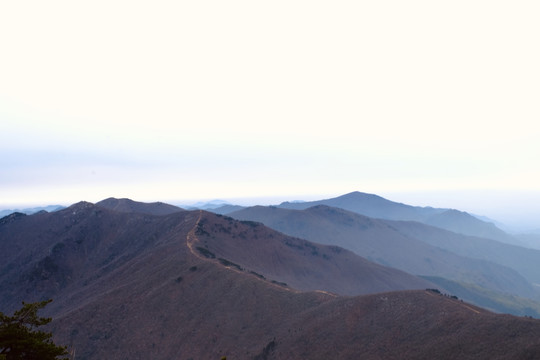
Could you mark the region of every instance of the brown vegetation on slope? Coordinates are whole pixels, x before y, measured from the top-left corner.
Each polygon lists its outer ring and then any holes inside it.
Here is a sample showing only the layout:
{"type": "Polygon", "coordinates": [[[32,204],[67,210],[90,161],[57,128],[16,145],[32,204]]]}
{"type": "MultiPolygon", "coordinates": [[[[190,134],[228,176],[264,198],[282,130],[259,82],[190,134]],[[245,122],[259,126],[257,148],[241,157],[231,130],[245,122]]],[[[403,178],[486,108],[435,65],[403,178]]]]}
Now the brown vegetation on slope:
{"type": "MultiPolygon", "coordinates": [[[[19,279],[12,296],[53,294],[55,299],[49,311],[55,319],[52,329],[58,342],[70,345],[78,359],[212,359],[227,355],[229,359],[314,359],[363,357],[367,359],[418,358],[471,358],[524,358],[528,354],[538,355],[540,321],[492,314],[440,295],[420,290],[355,297],[337,297],[319,292],[302,292],[278,285],[251,273],[246,265],[250,255],[263,262],[284,247],[293,249],[296,254],[282,257],[278,267],[300,257],[306,249],[316,246],[320,255],[330,251],[325,247],[294,239],[302,249],[285,245],[265,245],[257,241],[272,243],[281,235],[256,224],[231,222],[231,235],[217,231],[231,220],[202,212],[184,212],[163,216],[117,213],[82,202],[57,215],[47,214],[15,218],[0,225],[0,245],[14,261],[0,268],[0,283],[4,289],[9,280],[19,279]],[[37,271],[43,278],[28,279],[23,276],[41,263],[43,256],[50,257],[50,272],[37,271]],[[9,266],[18,266],[20,277],[15,277],[9,266]],[[237,260],[231,256],[246,247],[237,260]],[[51,251],[60,239],[64,246],[51,251]],[[237,250],[229,253],[225,242],[237,250]],[[481,347],[474,340],[481,339],[481,347]]],[[[10,302],[9,297],[2,296],[2,307],[10,302]]]]}

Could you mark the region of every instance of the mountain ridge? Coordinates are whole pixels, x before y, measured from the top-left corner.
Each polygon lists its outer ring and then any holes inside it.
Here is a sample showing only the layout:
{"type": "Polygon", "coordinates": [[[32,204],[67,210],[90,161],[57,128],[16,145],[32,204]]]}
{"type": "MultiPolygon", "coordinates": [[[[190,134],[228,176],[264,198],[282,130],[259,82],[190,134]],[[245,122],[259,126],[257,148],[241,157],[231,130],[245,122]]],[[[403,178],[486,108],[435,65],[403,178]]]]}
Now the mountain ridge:
{"type": "Polygon", "coordinates": [[[342,246],[370,260],[418,275],[439,276],[459,281],[469,282],[473,280],[492,290],[514,293],[526,297],[535,297],[538,293],[527,280],[514,269],[482,259],[476,259],[462,256],[445,249],[440,243],[428,242],[416,233],[406,232],[401,228],[406,225],[414,225],[418,229],[426,228],[438,234],[449,234],[455,238],[462,239],[460,235],[416,222],[401,222],[376,219],[345,210],[324,205],[318,205],[302,210],[294,210],[275,207],[253,207],[229,214],[237,219],[263,222],[268,226],[288,234],[320,243],[342,246]]]}
{"type": "Polygon", "coordinates": [[[489,223],[482,220],[465,212],[453,209],[426,207],[414,206],[392,201],[376,195],[356,191],[333,198],[321,200],[296,203],[284,202],[276,207],[301,210],[318,205],[325,205],[340,208],[373,218],[378,218],[387,220],[410,221],[415,221],[437,226],[448,230],[466,235],[486,237],[505,242],[516,244],[516,239],[495,226],[493,223],[489,223]]]}
{"type": "Polygon", "coordinates": [[[117,211],[86,202],[81,202],[59,212],[12,216],[0,222],[0,251],[9,261],[0,265],[0,304],[2,311],[17,308],[21,300],[32,301],[46,297],[54,297],[45,314],[54,318],[50,328],[57,343],[69,345],[79,360],[114,358],[147,359],[210,359],[223,357],[249,359],[390,359],[413,358],[417,359],[534,358],[540,354],[540,320],[495,314],[432,290],[425,289],[378,292],[359,296],[342,296],[326,291],[303,291],[296,289],[284,274],[297,271],[293,267],[306,266],[300,284],[310,276],[314,281],[337,270],[330,267],[320,275],[312,272],[333,261],[324,257],[349,256],[338,262],[342,267],[358,258],[345,250],[335,253],[337,247],[327,246],[288,236],[251,221],[240,221],[203,211],[180,211],[165,215],[155,215],[132,211],[117,211]],[[277,262],[273,269],[263,262],[277,262]]]}

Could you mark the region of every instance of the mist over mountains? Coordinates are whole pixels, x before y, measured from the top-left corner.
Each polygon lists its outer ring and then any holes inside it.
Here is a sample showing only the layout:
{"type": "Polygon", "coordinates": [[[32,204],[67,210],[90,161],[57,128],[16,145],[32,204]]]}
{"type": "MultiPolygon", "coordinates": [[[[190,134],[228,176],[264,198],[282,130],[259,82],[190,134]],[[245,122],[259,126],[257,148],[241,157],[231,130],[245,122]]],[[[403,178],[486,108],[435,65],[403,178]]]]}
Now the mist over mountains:
{"type": "Polygon", "coordinates": [[[0,219],[0,251],[4,260],[0,266],[0,310],[8,314],[24,302],[54,298],[46,311],[54,320],[51,326],[56,341],[76,349],[77,359],[126,358],[139,359],[204,358],[285,359],[364,358],[368,359],[429,358],[534,358],[540,355],[540,321],[529,317],[540,317],[540,295],[536,284],[540,282],[540,252],[513,245],[514,238],[493,225],[456,210],[412,207],[367,194],[353,193],[338,198],[309,203],[284,203],[278,206],[233,207],[227,215],[199,210],[187,210],[164,203],[142,203],[127,199],[108,198],[95,204],[82,201],[60,211],[31,214],[14,213],[0,219]]]}
{"type": "Polygon", "coordinates": [[[42,211],[51,212],[60,210],[66,207],[59,205],[48,205],[48,206],[19,209],[10,209],[0,210],[0,218],[11,214],[16,212],[23,213],[28,215],[36,213],[42,211]]]}

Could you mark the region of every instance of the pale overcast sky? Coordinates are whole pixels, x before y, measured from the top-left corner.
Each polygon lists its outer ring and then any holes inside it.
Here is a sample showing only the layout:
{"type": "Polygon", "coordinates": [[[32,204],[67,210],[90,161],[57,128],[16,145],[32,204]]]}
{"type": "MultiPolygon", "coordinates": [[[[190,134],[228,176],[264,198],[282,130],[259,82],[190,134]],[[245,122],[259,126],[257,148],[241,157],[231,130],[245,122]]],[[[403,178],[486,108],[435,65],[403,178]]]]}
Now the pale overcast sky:
{"type": "MultiPolygon", "coordinates": [[[[221,1],[69,1],[5,1],[0,4],[0,207],[29,204],[72,203],[83,199],[94,202],[110,196],[152,201],[254,197],[303,198],[338,195],[356,190],[386,195],[425,192],[467,193],[469,198],[474,192],[540,194],[540,6],[538,1],[313,1],[221,1]]],[[[451,195],[447,206],[455,206],[456,196],[451,195]]]]}

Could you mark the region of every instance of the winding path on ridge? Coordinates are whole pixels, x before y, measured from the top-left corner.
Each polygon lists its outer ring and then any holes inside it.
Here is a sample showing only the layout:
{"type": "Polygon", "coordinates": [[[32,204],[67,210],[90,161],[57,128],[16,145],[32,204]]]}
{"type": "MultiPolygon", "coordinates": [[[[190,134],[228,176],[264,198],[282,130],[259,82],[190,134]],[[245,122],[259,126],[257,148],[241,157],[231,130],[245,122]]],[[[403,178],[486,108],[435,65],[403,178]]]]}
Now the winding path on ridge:
{"type": "MultiPolygon", "coordinates": [[[[240,270],[232,266],[228,266],[220,262],[219,259],[213,259],[202,255],[197,249],[197,243],[200,243],[200,241],[196,234],[198,228],[203,215],[203,210],[199,210],[199,214],[197,219],[192,229],[188,233],[186,237],[186,244],[192,254],[199,259],[203,261],[210,262],[221,266],[231,271],[241,274],[246,274],[252,276],[253,278],[264,282],[268,285],[287,291],[296,293],[300,293],[301,291],[287,287],[279,285],[265,279],[259,277],[248,272],[240,270]]],[[[322,290],[315,290],[315,292],[323,293],[331,296],[336,297],[336,295],[322,290]]]]}

